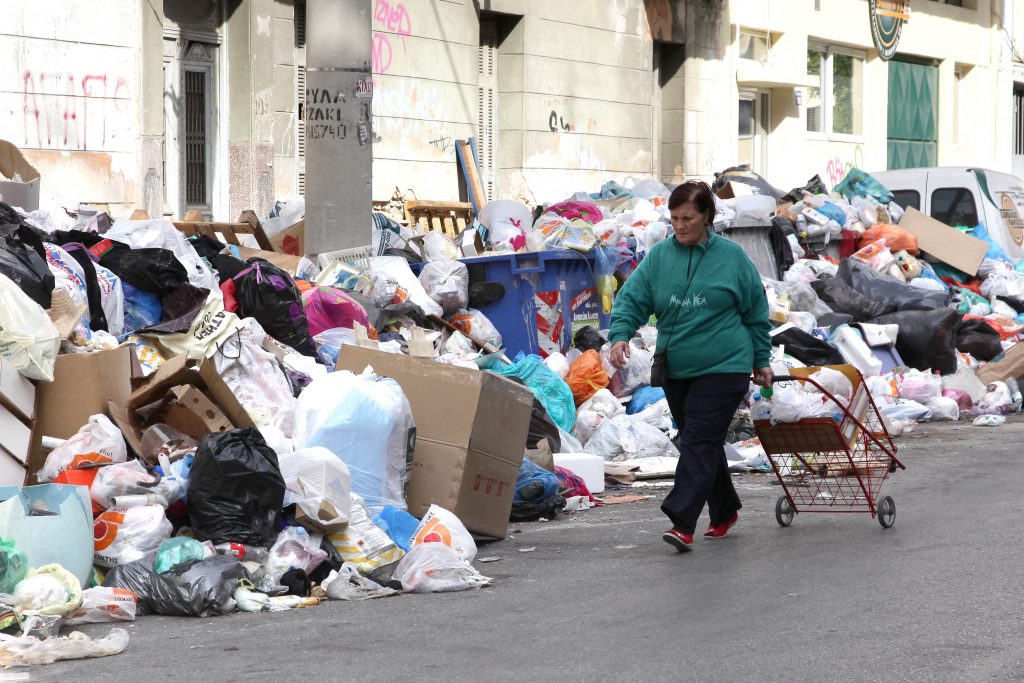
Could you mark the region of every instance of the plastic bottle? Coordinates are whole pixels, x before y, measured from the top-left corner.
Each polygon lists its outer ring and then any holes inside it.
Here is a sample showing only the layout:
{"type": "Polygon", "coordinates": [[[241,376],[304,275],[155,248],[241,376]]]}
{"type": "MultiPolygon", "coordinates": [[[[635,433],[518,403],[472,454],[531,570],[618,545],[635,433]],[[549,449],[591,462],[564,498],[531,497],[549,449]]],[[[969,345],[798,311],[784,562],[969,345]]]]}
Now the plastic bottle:
{"type": "Polygon", "coordinates": [[[222,543],[214,546],[214,549],[220,554],[233,556],[240,561],[262,563],[268,558],[269,550],[244,544],[232,543],[222,543]]]}

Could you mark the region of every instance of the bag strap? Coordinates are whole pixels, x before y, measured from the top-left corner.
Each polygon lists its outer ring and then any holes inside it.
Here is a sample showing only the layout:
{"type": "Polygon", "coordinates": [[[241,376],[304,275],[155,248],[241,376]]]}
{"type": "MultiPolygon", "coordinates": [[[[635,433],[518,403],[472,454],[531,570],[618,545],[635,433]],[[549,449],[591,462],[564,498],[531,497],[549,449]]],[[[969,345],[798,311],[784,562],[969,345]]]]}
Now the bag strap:
{"type": "MultiPolygon", "coordinates": [[[[683,292],[682,298],[685,299],[703,261],[706,251],[701,253],[697,264],[690,277],[683,292]]],[[[669,333],[663,334],[659,333],[655,348],[655,352],[664,351],[667,343],[663,347],[661,344],[663,338],[667,340],[670,336],[669,333]]],[[[674,332],[679,313],[681,306],[677,306],[674,311],[674,315],[672,321],[672,326],[668,329],[672,332],[674,332]]]]}

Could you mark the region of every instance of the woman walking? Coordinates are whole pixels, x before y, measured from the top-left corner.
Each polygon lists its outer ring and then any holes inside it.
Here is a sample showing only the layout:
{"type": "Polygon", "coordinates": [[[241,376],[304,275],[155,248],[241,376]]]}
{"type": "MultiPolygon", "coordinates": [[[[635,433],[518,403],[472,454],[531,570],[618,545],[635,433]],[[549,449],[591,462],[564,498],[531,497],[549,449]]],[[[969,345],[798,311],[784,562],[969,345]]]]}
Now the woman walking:
{"type": "Polygon", "coordinates": [[[710,231],[716,209],[710,187],[702,181],[687,181],[672,191],[668,204],[674,235],[654,245],[618,294],[613,310],[609,339],[612,343],[611,362],[621,369],[629,356],[629,341],[654,313],[658,330],[657,350],[666,352],[667,362],[664,391],[679,432],[680,453],[674,486],[660,508],[673,523],[662,538],[680,552],[692,550],[697,521],[706,503],[709,509],[710,524],[703,536],[721,539],[737,521],[741,503],[731,480],[723,445],[731,419],[747,391],[751,372],[757,384],[770,387],[772,380],[767,299],[758,272],[740,246],[710,231]]]}

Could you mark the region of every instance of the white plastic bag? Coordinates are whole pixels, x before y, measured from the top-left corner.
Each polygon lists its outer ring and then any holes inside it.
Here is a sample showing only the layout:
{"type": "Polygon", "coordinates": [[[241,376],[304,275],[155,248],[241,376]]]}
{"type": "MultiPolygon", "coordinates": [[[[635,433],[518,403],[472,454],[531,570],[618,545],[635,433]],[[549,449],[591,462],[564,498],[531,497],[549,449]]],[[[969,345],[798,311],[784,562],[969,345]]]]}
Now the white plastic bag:
{"type": "Polygon", "coordinates": [[[662,399],[650,404],[635,414],[637,418],[650,425],[664,432],[668,432],[672,429],[673,419],[667,399],[662,399]]]}
{"type": "Polygon", "coordinates": [[[568,372],[570,367],[565,355],[559,352],[555,352],[549,355],[544,360],[544,365],[546,366],[564,379],[568,372]]]}
{"type": "Polygon", "coordinates": [[[797,386],[781,386],[775,389],[772,397],[770,418],[773,423],[793,423],[810,416],[814,407],[813,400],[809,393],[802,390],[797,386]]]}
{"type": "MultiPolygon", "coordinates": [[[[113,463],[124,463],[127,459],[127,447],[121,432],[103,413],[90,417],[88,422],[73,436],[65,441],[48,454],[44,465],[38,474],[39,481],[43,483],[50,482],[72,463],[76,456],[96,453],[113,463]]],[[[103,458],[90,458],[91,462],[103,461],[103,458]]]]}
{"type": "MultiPolygon", "coordinates": [[[[826,391],[837,397],[851,398],[853,393],[853,386],[849,379],[842,373],[831,368],[823,367],[818,371],[810,375],[810,378],[819,384],[826,391]]],[[[802,383],[802,386],[808,391],[812,393],[819,393],[817,387],[808,383],[802,383]]]]}
{"type": "Polygon", "coordinates": [[[978,403],[978,407],[983,408],[1005,408],[1012,405],[1012,399],[1008,386],[1003,381],[995,381],[987,385],[985,394],[978,403]]]}
{"type": "Polygon", "coordinates": [[[928,420],[932,417],[931,410],[918,402],[902,398],[882,397],[876,399],[876,405],[883,416],[891,421],[905,421],[928,420]]]}
{"type": "Polygon", "coordinates": [[[513,200],[494,200],[486,204],[479,216],[480,223],[487,228],[487,241],[495,251],[508,252],[520,251],[525,248],[526,230],[530,227],[533,215],[529,206],[513,200]]]}
{"type": "Polygon", "coordinates": [[[310,535],[308,531],[301,527],[286,527],[279,535],[271,548],[265,561],[264,566],[275,584],[279,584],[283,574],[292,569],[301,569],[307,573],[311,572],[327,558],[328,553],[320,548],[322,537],[318,535],[310,535]]]}
{"type": "Polygon", "coordinates": [[[83,590],[83,601],[81,606],[70,616],[64,621],[64,625],[76,625],[90,623],[103,623],[121,621],[134,621],[137,613],[137,596],[131,590],[100,586],[83,590]]]}
{"type": "Polygon", "coordinates": [[[211,293],[186,332],[178,333],[157,333],[139,334],[141,338],[151,342],[161,350],[166,357],[187,354],[187,358],[198,359],[210,357],[217,351],[218,345],[222,345],[231,339],[242,326],[242,322],[236,314],[225,310],[222,296],[218,288],[217,293],[211,293]]]}
{"type": "Polygon", "coordinates": [[[574,432],[582,443],[586,444],[600,426],[605,419],[625,413],[625,409],[621,402],[607,389],[601,389],[579,407],[574,432]]]}
{"type": "Polygon", "coordinates": [[[472,562],[477,552],[477,546],[471,535],[455,514],[439,506],[432,504],[418,525],[410,540],[412,546],[428,543],[441,543],[450,547],[456,552],[459,557],[467,562],[472,562]]]}
{"type": "Polygon", "coordinates": [[[636,343],[630,342],[630,355],[623,367],[617,371],[611,381],[612,392],[617,396],[629,396],[638,388],[649,385],[653,360],[653,353],[641,347],[636,343]]]}
{"type": "Polygon", "coordinates": [[[453,260],[459,258],[460,254],[458,246],[442,232],[434,231],[428,231],[422,238],[424,260],[428,263],[443,260],[453,260]]]}
{"type": "Polygon", "coordinates": [[[457,313],[449,317],[448,321],[466,335],[477,342],[489,344],[497,348],[502,346],[502,337],[499,331],[483,313],[475,309],[460,309],[457,313]]]}
{"type": "Polygon", "coordinates": [[[161,219],[140,221],[118,219],[104,236],[109,239],[127,244],[134,249],[143,248],[162,248],[172,251],[177,259],[185,269],[190,283],[197,287],[209,290],[216,296],[221,296],[218,278],[206,265],[182,233],[176,229],[170,221],[161,219]]]}
{"type": "Polygon", "coordinates": [[[587,442],[583,451],[598,455],[609,461],[619,461],[637,458],[662,456],[677,457],[678,452],[667,435],[658,429],[648,424],[634,415],[618,415],[604,421],[587,442]]]}
{"type": "Polygon", "coordinates": [[[370,579],[362,576],[350,564],[344,564],[339,571],[332,570],[321,584],[328,598],[335,600],[355,601],[389,596],[399,593],[395,589],[384,587],[370,579]]]}
{"type": "Polygon", "coordinates": [[[150,493],[152,489],[142,484],[151,484],[156,481],[155,476],[149,473],[137,459],[126,462],[118,463],[100,468],[92,485],[90,491],[93,502],[105,510],[113,506],[112,499],[118,496],[143,494],[150,493]]]}
{"type": "Polygon", "coordinates": [[[939,396],[930,400],[925,406],[932,412],[931,420],[936,421],[955,421],[959,420],[960,414],[959,406],[955,400],[951,398],[943,396],[939,396]]]}
{"type": "Polygon", "coordinates": [[[94,522],[95,564],[106,567],[112,567],[136,561],[159,549],[160,545],[169,538],[172,531],[172,525],[165,515],[165,507],[158,505],[144,505],[138,506],[112,508],[99,515],[94,522]]]}
{"type": "Polygon", "coordinates": [[[468,270],[465,264],[454,260],[435,260],[426,264],[420,273],[419,280],[428,296],[441,307],[445,315],[450,315],[461,309],[467,308],[469,299],[469,277],[468,270]]]}
{"type": "Polygon", "coordinates": [[[124,314],[125,300],[121,279],[110,270],[98,264],[93,264],[96,271],[96,277],[100,292],[101,304],[108,326],[108,332],[115,337],[120,337],[124,331],[125,312],[124,314]]]}
{"type": "Polygon", "coordinates": [[[0,604],[10,605],[19,616],[65,616],[74,612],[82,605],[82,590],[79,580],[59,564],[50,564],[31,570],[26,577],[16,586],[11,596],[0,596],[0,604]]]}
{"type": "Polygon", "coordinates": [[[349,469],[343,461],[326,448],[313,447],[279,455],[280,470],[286,486],[284,506],[295,504],[297,508],[297,521],[315,532],[326,533],[339,530],[348,523],[351,506],[349,469]]]}
{"type": "Polygon", "coordinates": [[[273,426],[290,439],[293,433],[296,402],[287,378],[281,368],[275,355],[261,348],[267,334],[254,318],[246,318],[240,322],[237,335],[233,335],[217,346],[213,355],[214,367],[257,427],[273,426]]]}
{"type": "Polygon", "coordinates": [[[56,637],[43,640],[30,636],[20,637],[0,633],[0,666],[6,667],[50,664],[62,660],[102,657],[121,653],[127,646],[129,639],[128,632],[120,628],[114,628],[104,636],[94,640],[77,630],[66,637],[56,637]]]}
{"type": "Polygon", "coordinates": [[[378,304],[387,305],[395,301],[409,301],[419,306],[426,315],[442,315],[442,309],[426,292],[420,282],[412,272],[406,259],[394,256],[380,256],[371,258],[371,266],[374,296],[378,304]]]}
{"type": "Polygon", "coordinates": [[[60,334],[44,309],[26,294],[6,275],[0,274],[0,355],[24,376],[30,379],[52,382],[54,365],[60,346],[60,334]]]}
{"type": "Polygon", "coordinates": [[[377,514],[386,504],[405,509],[404,489],[408,468],[411,464],[415,427],[410,406],[400,386],[393,379],[378,377],[368,368],[359,376],[347,371],[331,373],[312,382],[301,394],[297,406],[294,443],[297,449],[319,446],[325,447],[346,463],[351,475],[351,493],[362,496],[371,514],[377,514]]]}
{"type": "Polygon", "coordinates": [[[413,546],[398,565],[395,576],[402,584],[405,591],[417,593],[449,592],[480,588],[490,583],[491,579],[483,576],[471,565],[460,558],[458,554],[450,547],[441,543],[426,543],[413,546]]]}
{"type": "Polygon", "coordinates": [[[68,293],[73,304],[77,306],[88,305],[87,290],[84,270],[80,264],[66,251],[60,246],[44,242],[43,245],[45,250],[48,266],[55,279],[55,286],[64,288],[68,293]]]}

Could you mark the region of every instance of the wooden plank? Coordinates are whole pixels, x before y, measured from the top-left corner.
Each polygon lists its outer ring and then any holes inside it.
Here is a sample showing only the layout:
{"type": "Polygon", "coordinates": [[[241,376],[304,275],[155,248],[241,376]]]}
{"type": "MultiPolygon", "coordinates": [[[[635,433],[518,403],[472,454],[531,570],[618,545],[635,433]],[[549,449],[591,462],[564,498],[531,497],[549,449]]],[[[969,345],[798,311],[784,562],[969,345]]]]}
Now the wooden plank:
{"type": "Polygon", "coordinates": [[[477,214],[483,209],[487,202],[483,189],[477,164],[469,144],[467,140],[458,140],[456,144],[457,155],[467,182],[471,202],[477,214]]]}

